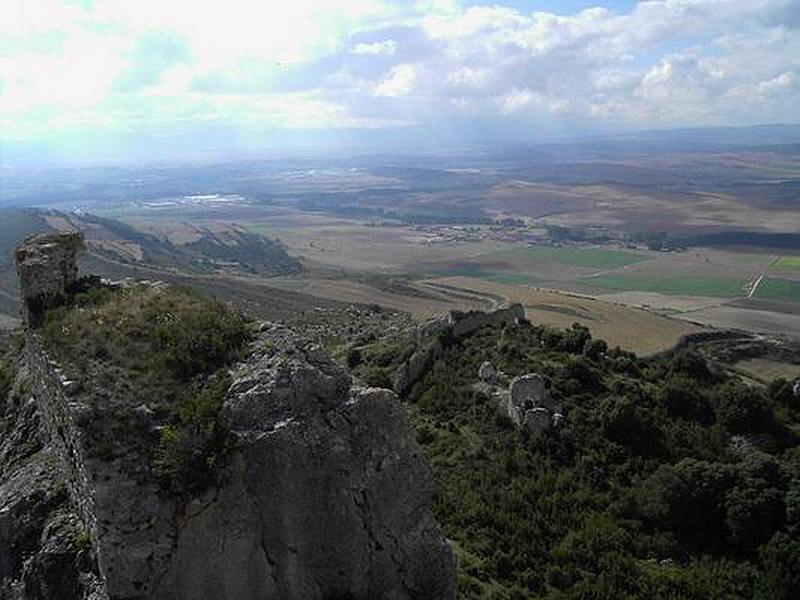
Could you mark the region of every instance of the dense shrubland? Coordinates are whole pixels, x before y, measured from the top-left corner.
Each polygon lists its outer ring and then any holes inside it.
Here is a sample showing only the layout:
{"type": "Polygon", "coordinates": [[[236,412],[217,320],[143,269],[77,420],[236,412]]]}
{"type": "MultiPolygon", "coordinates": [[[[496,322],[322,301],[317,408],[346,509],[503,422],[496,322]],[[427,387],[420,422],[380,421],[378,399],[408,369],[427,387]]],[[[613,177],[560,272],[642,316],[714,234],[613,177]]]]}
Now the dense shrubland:
{"type": "MultiPolygon", "coordinates": [[[[787,382],[778,381],[765,390],[751,387],[708,364],[700,354],[688,349],[668,358],[644,360],[595,340],[580,325],[562,332],[525,324],[486,329],[452,344],[408,399],[411,418],[439,485],[435,512],[460,556],[460,587],[464,598],[800,598],[800,448],[797,435],[800,412],[787,382]],[[539,436],[518,432],[497,409],[496,401],[475,390],[479,365],[487,359],[511,376],[533,371],[547,376],[552,395],[566,407],[564,424],[539,436]]],[[[350,351],[346,356],[367,377],[384,380],[389,366],[408,354],[408,339],[394,346],[387,339],[350,351]]]]}

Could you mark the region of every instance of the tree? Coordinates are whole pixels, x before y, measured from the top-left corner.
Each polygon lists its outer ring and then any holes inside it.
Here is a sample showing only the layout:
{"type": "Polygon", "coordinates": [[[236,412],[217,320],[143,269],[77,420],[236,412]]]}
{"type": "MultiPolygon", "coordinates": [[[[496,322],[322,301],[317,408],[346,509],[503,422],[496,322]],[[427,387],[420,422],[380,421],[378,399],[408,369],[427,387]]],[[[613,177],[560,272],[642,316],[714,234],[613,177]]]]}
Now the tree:
{"type": "Polygon", "coordinates": [[[707,550],[723,546],[727,536],[725,503],[726,493],[736,482],[734,468],[728,465],[686,458],[675,465],[663,465],[644,483],[638,497],[639,510],[644,517],[660,528],[669,529],[688,544],[707,550]]]}
{"type": "Polygon", "coordinates": [[[785,519],[785,511],[781,492],[775,488],[752,482],[748,484],[737,486],[728,492],[725,502],[726,516],[726,522],[731,533],[733,539],[740,548],[746,551],[753,550],[770,538],[774,532],[782,527],[785,519]]]}
{"type": "Polygon", "coordinates": [[[771,539],[759,552],[759,556],[762,567],[762,575],[759,581],[756,598],[760,600],[792,600],[800,598],[800,542],[783,532],[778,532],[771,539]]]}
{"type": "Polygon", "coordinates": [[[739,383],[731,382],[723,387],[716,395],[716,413],[718,422],[731,433],[761,432],[770,430],[773,422],[771,413],[762,392],[739,383]]]}

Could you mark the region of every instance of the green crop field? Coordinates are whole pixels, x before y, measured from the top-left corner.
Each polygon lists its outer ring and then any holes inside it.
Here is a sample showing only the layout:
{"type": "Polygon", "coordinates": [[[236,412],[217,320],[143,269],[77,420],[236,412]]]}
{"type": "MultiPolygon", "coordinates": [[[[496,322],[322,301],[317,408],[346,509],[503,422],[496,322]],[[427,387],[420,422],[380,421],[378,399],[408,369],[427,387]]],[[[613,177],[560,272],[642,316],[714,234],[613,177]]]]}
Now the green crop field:
{"type": "Polygon", "coordinates": [[[578,267],[609,269],[617,268],[644,261],[649,260],[648,256],[641,254],[620,250],[595,249],[591,248],[581,249],[567,248],[527,247],[500,252],[493,256],[502,256],[527,257],[555,262],[561,264],[578,267]]]}
{"type": "Polygon", "coordinates": [[[794,302],[800,302],[800,282],[791,281],[784,279],[770,277],[764,279],[754,295],[760,299],[794,302]]]}
{"type": "Polygon", "coordinates": [[[773,262],[770,268],[777,271],[800,271],[800,256],[781,256],[773,262]]]}
{"type": "Polygon", "coordinates": [[[616,290],[652,292],[671,295],[708,296],[715,297],[729,297],[744,296],[745,279],[727,278],[711,278],[686,276],[674,277],[646,277],[610,274],[593,277],[586,277],[576,280],[585,285],[616,290]]]}

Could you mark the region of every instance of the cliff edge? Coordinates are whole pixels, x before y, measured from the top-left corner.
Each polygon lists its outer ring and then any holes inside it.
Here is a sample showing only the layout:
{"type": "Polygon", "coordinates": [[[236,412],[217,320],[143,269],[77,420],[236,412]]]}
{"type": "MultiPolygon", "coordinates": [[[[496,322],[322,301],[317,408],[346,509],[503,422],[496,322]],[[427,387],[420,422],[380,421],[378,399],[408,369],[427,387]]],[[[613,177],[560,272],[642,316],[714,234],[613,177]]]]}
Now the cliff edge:
{"type": "MultiPolygon", "coordinates": [[[[247,324],[251,332],[242,336],[239,320],[226,316],[225,308],[160,285],[90,288],[77,277],[76,254],[83,244],[74,236],[54,235],[28,239],[16,254],[27,325],[24,358],[29,384],[24,391],[38,417],[38,429],[63,478],[71,512],[91,545],[90,562],[97,575],[91,598],[179,600],[455,599],[455,561],[431,513],[433,480],[410,431],[403,407],[392,390],[359,387],[348,373],[317,346],[287,328],[273,324],[247,324]],[[164,479],[167,452],[177,452],[178,463],[194,467],[164,479]],[[206,345],[220,349],[204,362],[206,345]],[[238,334],[225,338],[228,325],[238,334]]],[[[34,594],[20,583],[15,598],[87,598],[81,590],[71,596],[34,594]]]]}

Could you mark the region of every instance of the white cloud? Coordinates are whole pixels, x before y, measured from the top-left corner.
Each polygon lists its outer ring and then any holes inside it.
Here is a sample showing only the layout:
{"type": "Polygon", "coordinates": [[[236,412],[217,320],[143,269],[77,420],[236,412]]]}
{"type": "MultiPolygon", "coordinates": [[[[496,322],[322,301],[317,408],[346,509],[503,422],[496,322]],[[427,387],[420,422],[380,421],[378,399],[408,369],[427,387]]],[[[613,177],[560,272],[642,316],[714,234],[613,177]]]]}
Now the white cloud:
{"type": "Polygon", "coordinates": [[[497,0],[467,7],[457,0],[294,0],[287,2],[156,0],[96,0],[81,6],[56,0],[4,0],[0,25],[0,119],[5,137],[29,138],[80,126],[132,129],[147,121],[150,125],[216,121],[240,127],[255,121],[282,127],[375,127],[454,117],[517,119],[594,119],[649,125],[796,120],[800,96],[800,28],[790,19],[792,0],[648,0],[623,13],[612,3],[571,14],[524,13],[497,0]]]}
{"type": "Polygon", "coordinates": [[[376,86],[374,92],[374,96],[382,96],[391,97],[407,95],[411,92],[416,78],[416,71],[414,66],[410,64],[401,64],[393,67],[387,77],[376,86]]]}
{"type": "Polygon", "coordinates": [[[771,94],[792,88],[796,82],[796,78],[792,72],[785,72],[773,78],[762,82],[758,84],[758,91],[764,94],[771,94]]]}
{"type": "Polygon", "coordinates": [[[397,51],[397,42],[391,39],[390,39],[379,42],[369,43],[358,43],[350,52],[356,55],[382,55],[391,56],[397,51]]]}

